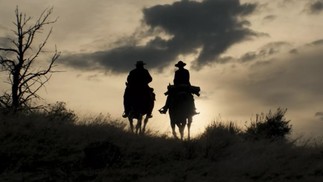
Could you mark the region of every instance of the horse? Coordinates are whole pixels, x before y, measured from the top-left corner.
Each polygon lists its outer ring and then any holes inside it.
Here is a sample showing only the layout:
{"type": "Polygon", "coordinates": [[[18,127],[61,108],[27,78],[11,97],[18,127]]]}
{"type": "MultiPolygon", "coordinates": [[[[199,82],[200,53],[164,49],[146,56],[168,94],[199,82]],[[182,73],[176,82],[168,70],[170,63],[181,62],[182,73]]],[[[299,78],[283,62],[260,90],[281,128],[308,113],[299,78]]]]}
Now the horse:
{"type": "Polygon", "coordinates": [[[132,98],[132,102],[130,111],[128,117],[131,132],[138,134],[140,134],[145,133],[146,127],[147,124],[150,117],[148,114],[151,114],[152,109],[153,110],[155,98],[155,95],[152,88],[148,88],[147,92],[137,92],[135,96],[132,98]],[[134,129],[134,119],[138,120],[137,121],[136,127],[134,129]],[[143,126],[142,125],[142,121],[144,121],[143,126]]]}
{"type": "MultiPolygon", "coordinates": [[[[176,126],[178,127],[180,134],[180,139],[183,140],[184,136],[184,131],[187,124],[188,132],[188,141],[190,138],[190,130],[191,124],[193,120],[193,116],[198,113],[195,113],[194,100],[194,99],[191,91],[187,89],[176,91],[175,91],[172,93],[170,93],[170,99],[169,112],[170,122],[172,130],[172,133],[175,138],[178,138],[175,130],[176,126]]],[[[198,88],[198,92],[192,92],[199,96],[199,87],[193,87],[195,88],[193,89],[198,88]]]]}

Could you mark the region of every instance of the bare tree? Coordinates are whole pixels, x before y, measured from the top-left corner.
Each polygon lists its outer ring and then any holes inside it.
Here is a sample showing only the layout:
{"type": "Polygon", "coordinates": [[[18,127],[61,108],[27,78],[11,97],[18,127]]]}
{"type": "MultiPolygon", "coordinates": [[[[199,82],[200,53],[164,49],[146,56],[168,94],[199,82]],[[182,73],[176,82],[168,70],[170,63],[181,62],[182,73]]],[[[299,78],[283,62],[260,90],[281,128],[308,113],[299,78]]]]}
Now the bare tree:
{"type": "Polygon", "coordinates": [[[51,25],[57,21],[57,18],[53,20],[50,20],[50,16],[53,12],[53,8],[46,9],[42,12],[37,20],[33,22],[31,17],[27,16],[19,11],[18,6],[15,11],[15,16],[16,20],[13,23],[16,29],[12,31],[14,35],[13,37],[8,37],[9,46],[3,47],[0,46],[0,71],[8,73],[8,83],[11,87],[11,92],[4,92],[0,99],[0,107],[11,108],[15,112],[24,108],[32,109],[34,107],[30,103],[35,99],[39,99],[40,97],[37,93],[48,81],[54,71],[52,69],[54,64],[60,55],[55,46],[55,50],[51,52],[50,58],[45,59],[43,55],[49,52],[45,50],[45,46],[52,32],[52,27],[50,27],[49,31],[42,39],[36,38],[36,35],[42,34],[45,26],[51,25]]]}

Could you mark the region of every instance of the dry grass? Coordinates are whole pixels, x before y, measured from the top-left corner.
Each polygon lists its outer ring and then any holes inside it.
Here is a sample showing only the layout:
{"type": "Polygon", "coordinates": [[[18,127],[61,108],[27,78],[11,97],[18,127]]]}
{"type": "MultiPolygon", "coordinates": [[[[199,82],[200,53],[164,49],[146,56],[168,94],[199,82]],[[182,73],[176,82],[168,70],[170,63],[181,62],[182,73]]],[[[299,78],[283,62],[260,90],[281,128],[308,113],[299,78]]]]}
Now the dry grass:
{"type": "Polygon", "coordinates": [[[266,139],[252,140],[245,135],[243,131],[232,124],[215,123],[206,128],[205,132],[191,141],[180,141],[163,136],[157,136],[153,134],[141,135],[135,135],[125,130],[126,125],[105,116],[99,116],[85,119],[77,122],[73,121],[61,122],[60,118],[51,119],[43,114],[38,113],[30,115],[0,116],[0,181],[323,181],[323,150],[321,146],[297,146],[285,140],[274,141],[266,139]]]}

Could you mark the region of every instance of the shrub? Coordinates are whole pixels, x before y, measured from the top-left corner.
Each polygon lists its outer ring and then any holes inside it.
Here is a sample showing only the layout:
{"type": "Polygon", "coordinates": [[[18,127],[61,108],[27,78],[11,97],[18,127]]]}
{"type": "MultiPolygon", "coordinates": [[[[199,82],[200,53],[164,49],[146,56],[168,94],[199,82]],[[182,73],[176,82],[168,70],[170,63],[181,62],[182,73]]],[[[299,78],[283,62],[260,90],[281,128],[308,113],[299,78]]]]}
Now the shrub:
{"type": "Polygon", "coordinates": [[[204,146],[204,155],[205,157],[210,159],[215,160],[224,156],[227,155],[225,149],[238,142],[240,142],[240,139],[241,129],[232,122],[226,123],[219,122],[215,122],[210,125],[206,127],[205,132],[200,136],[199,141],[202,141],[204,146]]]}
{"type": "Polygon", "coordinates": [[[66,108],[66,103],[64,102],[57,102],[54,104],[49,104],[44,110],[46,116],[49,120],[54,121],[65,123],[72,123],[76,121],[77,119],[77,115],[73,112],[75,111],[66,108]]]}
{"type": "Polygon", "coordinates": [[[247,126],[246,132],[245,132],[247,136],[256,139],[269,139],[274,140],[281,139],[285,139],[286,135],[290,134],[292,126],[289,124],[290,120],[286,120],[284,116],[287,110],[288,109],[284,109],[278,108],[275,113],[271,112],[271,109],[268,114],[261,113],[256,115],[256,120],[253,122],[251,122],[250,126],[247,126]]]}

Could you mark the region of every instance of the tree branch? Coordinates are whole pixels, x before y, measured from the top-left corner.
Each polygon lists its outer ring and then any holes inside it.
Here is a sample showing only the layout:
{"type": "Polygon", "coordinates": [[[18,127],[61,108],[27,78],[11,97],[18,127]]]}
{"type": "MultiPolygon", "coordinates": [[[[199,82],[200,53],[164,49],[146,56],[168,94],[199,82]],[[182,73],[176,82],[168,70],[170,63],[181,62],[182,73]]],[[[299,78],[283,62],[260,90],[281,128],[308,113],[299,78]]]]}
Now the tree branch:
{"type": "MultiPolygon", "coordinates": [[[[45,9],[31,26],[27,27],[32,19],[19,11],[18,5],[15,10],[16,20],[14,23],[16,29],[12,31],[16,38],[11,40],[13,48],[9,47],[0,47],[0,51],[5,52],[12,53],[17,56],[15,59],[11,59],[11,53],[9,58],[0,56],[0,65],[3,70],[9,72],[8,79],[11,85],[11,95],[6,95],[10,102],[10,107],[14,109],[14,111],[20,110],[24,106],[32,107],[29,105],[34,98],[41,98],[37,93],[40,89],[44,87],[51,77],[49,73],[53,73],[52,69],[55,62],[59,58],[60,54],[55,47],[55,51],[48,63],[45,67],[42,67],[38,70],[32,70],[36,64],[41,53],[44,53],[44,49],[50,36],[52,33],[52,28],[34,51],[32,45],[34,44],[35,38],[38,33],[42,33],[43,28],[47,25],[55,23],[58,19],[49,20],[50,15],[52,14],[53,8],[45,9]]],[[[2,96],[0,99],[0,105],[4,105],[5,101],[2,96]]]]}
{"type": "Polygon", "coordinates": [[[0,51],[11,52],[17,53],[18,55],[18,51],[14,49],[10,48],[4,48],[0,47],[0,51]]]}

